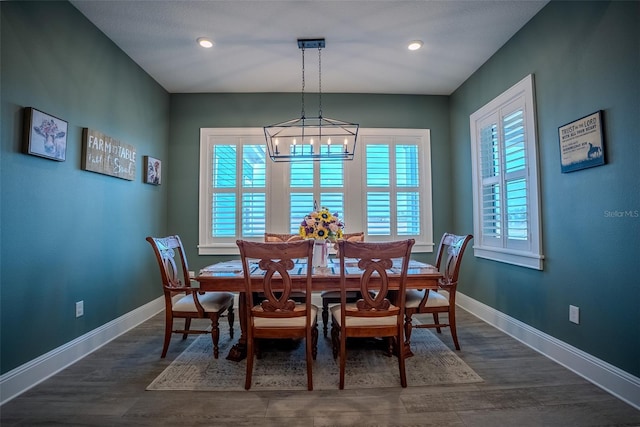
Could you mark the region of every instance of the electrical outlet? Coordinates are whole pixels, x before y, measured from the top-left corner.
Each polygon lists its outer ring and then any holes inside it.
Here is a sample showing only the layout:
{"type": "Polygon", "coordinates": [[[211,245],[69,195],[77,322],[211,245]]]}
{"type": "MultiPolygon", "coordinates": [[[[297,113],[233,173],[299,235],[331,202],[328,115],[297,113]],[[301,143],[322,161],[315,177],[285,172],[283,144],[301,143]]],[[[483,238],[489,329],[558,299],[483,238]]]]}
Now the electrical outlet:
{"type": "Polygon", "coordinates": [[[78,301],[75,305],[75,311],[76,317],[80,317],[83,316],[84,312],[84,302],[82,301],[78,301]]]}
{"type": "Polygon", "coordinates": [[[569,307],[569,318],[570,322],[572,322],[576,324],[579,324],[579,307],[571,305],[569,307]]]}

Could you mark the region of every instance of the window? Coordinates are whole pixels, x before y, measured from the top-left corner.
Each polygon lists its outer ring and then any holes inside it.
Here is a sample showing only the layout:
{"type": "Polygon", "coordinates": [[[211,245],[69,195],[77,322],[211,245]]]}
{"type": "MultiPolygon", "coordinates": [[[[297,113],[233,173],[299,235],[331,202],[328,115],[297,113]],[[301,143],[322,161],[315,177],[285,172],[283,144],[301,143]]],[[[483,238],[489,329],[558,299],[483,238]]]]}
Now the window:
{"type": "Polygon", "coordinates": [[[537,158],[536,128],[533,95],[533,78],[531,74],[470,116],[473,180],[474,232],[475,237],[474,252],[475,256],[541,270],[542,266],[537,158]]]}
{"type": "Polygon", "coordinates": [[[297,233],[303,217],[313,209],[315,202],[338,214],[345,223],[345,232],[364,231],[369,241],[415,238],[414,252],[433,252],[431,197],[430,142],[428,130],[398,129],[360,129],[356,156],[353,161],[318,161],[283,163],[274,163],[268,158],[262,128],[233,129],[203,128],[201,132],[200,165],[199,254],[237,254],[236,239],[262,240],[265,231],[297,233]]]}

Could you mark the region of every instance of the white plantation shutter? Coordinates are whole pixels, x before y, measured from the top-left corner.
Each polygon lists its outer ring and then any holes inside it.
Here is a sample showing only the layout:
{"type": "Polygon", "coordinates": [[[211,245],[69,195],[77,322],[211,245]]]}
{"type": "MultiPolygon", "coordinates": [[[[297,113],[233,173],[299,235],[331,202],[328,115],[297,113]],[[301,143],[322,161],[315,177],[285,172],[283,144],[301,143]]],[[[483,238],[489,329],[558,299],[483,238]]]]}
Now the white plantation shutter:
{"type": "Polygon", "coordinates": [[[501,212],[502,210],[500,174],[500,158],[499,143],[497,135],[497,124],[492,120],[490,124],[481,129],[480,146],[480,161],[482,173],[482,210],[481,210],[483,229],[483,235],[488,239],[496,239],[489,244],[499,245],[501,237],[501,212]]]}
{"type": "Polygon", "coordinates": [[[237,195],[236,191],[237,167],[237,145],[222,144],[213,146],[213,154],[211,158],[213,174],[213,181],[211,190],[213,203],[210,220],[211,228],[211,237],[234,237],[236,234],[236,205],[237,195]]]}
{"type": "Polygon", "coordinates": [[[211,206],[209,221],[210,227],[209,239],[225,239],[231,241],[238,237],[250,237],[263,236],[266,229],[266,146],[262,144],[252,144],[240,139],[233,141],[226,140],[210,144],[209,148],[211,168],[211,185],[209,191],[211,206]]]}
{"type": "Polygon", "coordinates": [[[366,190],[367,234],[374,236],[388,236],[393,239],[409,236],[417,237],[421,235],[421,220],[423,216],[420,194],[422,190],[420,177],[421,173],[420,153],[420,146],[419,141],[408,141],[402,138],[389,138],[376,143],[372,142],[365,145],[366,161],[366,190]]]}
{"type": "Polygon", "coordinates": [[[236,237],[236,193],[214,193],[213,198],[211,222],[212,226],[211,233],[211,237],[236,237]]]}
{"type": "Polygon", "coordinates": [[[241,237],[263,237],[266,229],[265,213],[266,211],[266,202],[265,193],[250,193],[244,192],[242,195],[242,213],[241,218],[242,230],[241,237]]]}
{"type": "Polygon", "coordinates": [[[504,149],[505,163],[505,212],[507,239],[513,239],[523,241],[528,240],[528,212],[526,176],[527,166],[524,126],[524,109],[519,106],[516,110],[503,117],[504,149]]]}
{"type": "Polygon", "coordinates": [[[313,210],[315,201],[319,204],[318,208],[327,207],[330,212],[337,214],[339,218],[344,219],[344,191],[345,187],[344,168],[344,163],[336,161],[324,162],[298,162],[290,163],[290,210],[289,225],[291,233],[298,233],[302,218],[313,210]]]}
{"type": "Polygon", "coordinates": [[[476,112],[471,116],[472,158],[474,189],[474,252],[476,256],[542,270],[539,199],[537,169],[537,156],[532,75],[528,77],[476,112]]]}
{"type": "Polygon", "coordinates": [[[419,158],[419,146],[417,142],[414,144],[401,144],[396,145],[396,187],[397,191],[396,198],[396,222],[397,226],[396,233],[399,236],[417,236],[421,234],[420,221],[422,215],[421,211],[420,196],[420,178],[421,172],[419,158]]]}

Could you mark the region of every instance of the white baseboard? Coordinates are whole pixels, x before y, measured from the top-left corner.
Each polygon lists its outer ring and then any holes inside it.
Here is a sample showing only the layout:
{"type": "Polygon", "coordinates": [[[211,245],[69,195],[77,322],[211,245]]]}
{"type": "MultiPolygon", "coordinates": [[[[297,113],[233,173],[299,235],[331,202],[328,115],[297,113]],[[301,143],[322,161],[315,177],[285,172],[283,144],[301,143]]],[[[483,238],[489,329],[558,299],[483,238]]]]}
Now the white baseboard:
{"type": "Polygon", "coordinates": [[[458,306],[563,366],[634,407],[640,410],[640,378],[634,376],[577,348],[535,329],[528,325],[498,311],[491,307],[458,292],[456,296],[456,301],[458,306]]]}
{"type": "Polygon", "coordinates": [[[140,307],[45,354],[0,376],[0,406],[76,362],[109,342],[157,314],[164,309],[164,297],[160,297],[140,307]]]}

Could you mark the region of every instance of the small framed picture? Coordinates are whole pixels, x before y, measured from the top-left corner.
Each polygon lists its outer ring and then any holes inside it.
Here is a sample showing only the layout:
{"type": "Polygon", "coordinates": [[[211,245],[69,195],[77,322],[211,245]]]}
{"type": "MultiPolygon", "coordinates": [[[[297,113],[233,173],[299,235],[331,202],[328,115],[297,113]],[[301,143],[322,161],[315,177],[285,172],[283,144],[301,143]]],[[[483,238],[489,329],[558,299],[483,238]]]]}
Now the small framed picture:
{"type": "Polygon", "coordinates": [[[149,156],[145,156],[144,161],[145,165],[144,166],[145,173],[144,182],[150,184],[157,185],[161,185],[161,174],[162,176],[161,162],[159,159],[149,156]]]}
{"type": "Polygon", "coordinates": [[[27,154],[38,156],[58,161],[66,161],[67,134],[68,122],[43,112],[31,107],[26,107],[24,111],[24,149],[27,154]]]}

